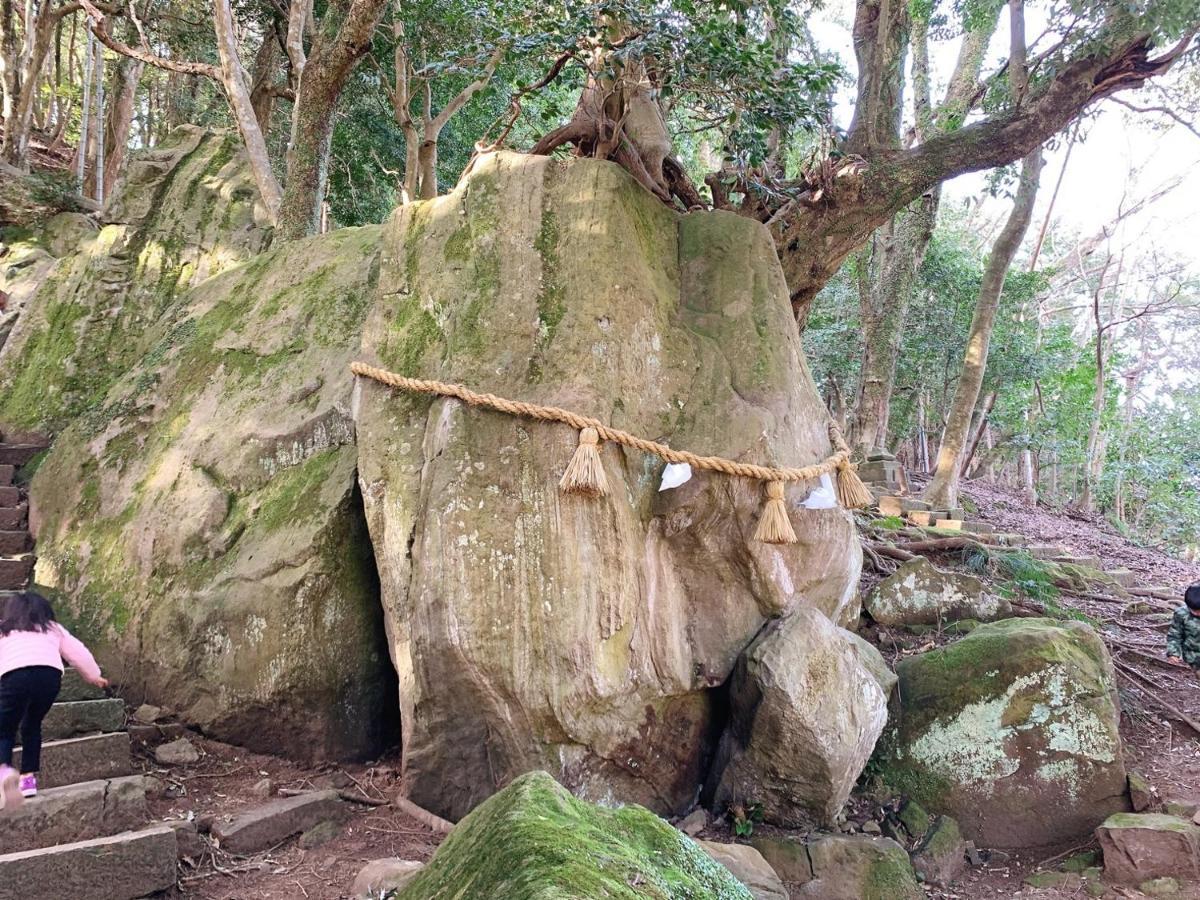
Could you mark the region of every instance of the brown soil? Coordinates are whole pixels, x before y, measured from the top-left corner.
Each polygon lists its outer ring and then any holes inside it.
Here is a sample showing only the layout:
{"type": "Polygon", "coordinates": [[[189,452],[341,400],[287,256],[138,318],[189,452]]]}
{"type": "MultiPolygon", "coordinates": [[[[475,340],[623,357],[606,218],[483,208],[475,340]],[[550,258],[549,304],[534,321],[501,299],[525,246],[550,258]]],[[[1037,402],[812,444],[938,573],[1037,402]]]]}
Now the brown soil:
{"type": "MultiPolygon", "coordinates": [[[[1122,728],[1129,768],[1146,776],[1162,800],[1200,795],[1200,736],[1185,721],[1200,723],[1200,681],[1191,672],[1169,666],[1162,657],[1167,621],[1177,601],[1098,590],[1084,593],[1063,592],[1057,602],[1066,610],[1087,615],[1099,626],[1117,663],[1122,707],[1122,728]]],[[[443,837],[390,806],[361,806],[339,837],[313,850],[301,850],[294,839],[267,853],[247,860],[210,848],[198,864],[181,863],[182,895],[207,900],[333,900],[346,897],[356,872],[368,861],[382,857],[427,860],[443,837]]],[[[266,777],[279,789],[341,788],[349,794],[380,801],[395,797],[399,789],[399,759],[391,758],[372,764],[316,770],[193,736],[204,756],[194,766],[166,771],[145,760],[146,771],[159,777],[163,788],[151,802],[155,818],[226,816],[264,800],[251,789],[266,777]]],[[[1077,555],[1099,556],[1106,568],[1127,567],[1143,576],[1143,587],[1158,586],[1179,597],[1187,584],[1200,579],[1200,568],[1125,538],[1103,522],[1048,510],[1026,508],[1015,494],[993,486],[973,482],[964,490],[968,502],[999,531],[1022,533],[1034,542],[1062,544],[1077,555]]],[[[1085,843],[1013,853],[985,853],[986,864],[969,870],[952,889],[928,888],[930,900],[1056,900],[1088,896],[1083,886],[1039,889],[1025,885],[1022,879],[1043,867],[1053,869],[1062,858],[1095,846],[1085,843]]],[[[953,635],[912,636],[866,630],[892,660],[953,639],[953,635]]],[[[866,820],[879,812],[868,799],[854,798],[849,811],[851,820],[866,820]]],[[[709,839],[734,841],[727,822],[718,821],[702,834],[709,839]]],[[[1107,888],[1105,898],[1135,898],[1145,896],[1134,889],[1107,888]]],[[[953,567],[961,560],[954,553],[935,558],[938,565],[953,567]]],[[[1176,895],[1176,900],[1200,900],[1200,890],[1176,895]]],[[[867,589],[880,575],[866,570],[863,585],[867,589]]],[[[1038,612],[1040,604],[1028,603],[1023,612],[1038,612]]]]}

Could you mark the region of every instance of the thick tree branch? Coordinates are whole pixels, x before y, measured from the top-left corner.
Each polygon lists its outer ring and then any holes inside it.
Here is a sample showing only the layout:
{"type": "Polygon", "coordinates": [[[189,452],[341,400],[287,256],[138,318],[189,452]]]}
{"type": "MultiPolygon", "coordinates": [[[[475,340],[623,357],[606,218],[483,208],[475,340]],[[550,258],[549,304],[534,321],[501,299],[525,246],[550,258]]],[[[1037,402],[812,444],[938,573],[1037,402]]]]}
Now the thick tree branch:
{"type": "Polygon", "coordinates": [[[100,42],[115,52],[158,68],[183,74],[204,76],[219,81],[221,80],[221,72],[218,66],[200,62],[180,60],[160,56],[146,49],[132,47],[112,36],[107,27],[107,15],[91,0],[80,0],[80,6],[87,12],[93,33],[100,42]]]}

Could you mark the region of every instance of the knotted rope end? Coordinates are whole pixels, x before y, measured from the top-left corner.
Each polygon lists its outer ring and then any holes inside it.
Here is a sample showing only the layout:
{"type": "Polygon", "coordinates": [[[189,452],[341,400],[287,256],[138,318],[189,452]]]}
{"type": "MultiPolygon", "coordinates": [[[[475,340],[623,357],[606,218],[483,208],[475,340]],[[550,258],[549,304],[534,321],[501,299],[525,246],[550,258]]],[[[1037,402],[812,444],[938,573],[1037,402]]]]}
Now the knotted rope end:
{"type": "Polygon", "coordinates": [[[755,540],[771,544],[793,544],[798,541],[789,519],[784,496],[784,482],[772,481],[767,483],[765,504],[755,534],[755,540]]]}
{"type": "Polygon", "coordinates": [[[839,503],[846,509],[859,509],[869,507],[874,499],[872,494],[857,474],[857,466],[844,457],[837,467],[836,486],[836,491],[839,503]]]}
{"type": "Polygon", "coordinates": [[[594,497],[600,497],[608,494],[608,486],[606,474],[599,453],[599,435],[595,428],[590,426],[581,429],[578,446],[560,481],[560,491],[569,494],[574,493],[594,497]]]}

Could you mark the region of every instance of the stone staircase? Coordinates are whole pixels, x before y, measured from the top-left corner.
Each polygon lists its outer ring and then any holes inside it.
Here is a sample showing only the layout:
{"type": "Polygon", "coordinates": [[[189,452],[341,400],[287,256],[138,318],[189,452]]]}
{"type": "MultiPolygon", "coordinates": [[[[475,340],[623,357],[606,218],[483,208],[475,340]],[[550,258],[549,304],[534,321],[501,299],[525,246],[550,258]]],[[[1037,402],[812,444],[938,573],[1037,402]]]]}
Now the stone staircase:
{"type": "MultiPolygon", "coordinates": [[[[173,889],[176,883],[177,835],[168,825],[147,826],[149,815],[143,778],[134,771],[124,703],[85,683],[74,670],[66,671],[58,700],[45,719],[39,794],[15,812],[0,810],[0,900],[60,900],[69,896],[95,900],[133,900],[173,889]]],[[[39,443],[0,443],[0,594],[29,587],[35,560],[28,524],[28,505],[15,473],[44,447],[39,443]]],[[[19,748],[13,763],[20,767],[19,748]]]]}

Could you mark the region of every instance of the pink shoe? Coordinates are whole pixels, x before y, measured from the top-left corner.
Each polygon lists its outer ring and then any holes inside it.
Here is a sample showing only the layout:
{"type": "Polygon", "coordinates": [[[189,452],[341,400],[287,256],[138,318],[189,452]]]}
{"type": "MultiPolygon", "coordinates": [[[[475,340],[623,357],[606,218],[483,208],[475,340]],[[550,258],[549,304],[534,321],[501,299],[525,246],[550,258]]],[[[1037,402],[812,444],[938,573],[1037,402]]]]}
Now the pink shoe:
{"type": "Polygon", "coordinates": [[[20,776],[19,785],[20,791],[23,797],[27,799],[36,797],[38,789],[36,773],[20,776]]]}
{"type": "Polygon", "coordinates": [[[0,808],[5,814],[14,812],[23,805],[24,799],[19,788],[17,771],[10,766],[1,766],[0,771],[0,808]]]}

